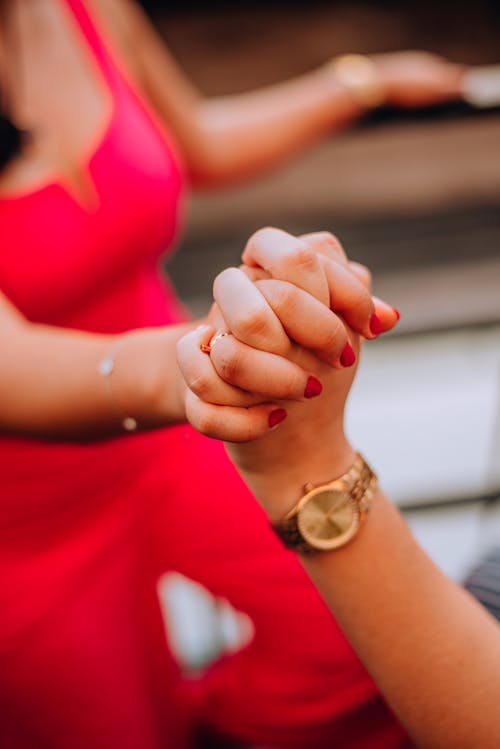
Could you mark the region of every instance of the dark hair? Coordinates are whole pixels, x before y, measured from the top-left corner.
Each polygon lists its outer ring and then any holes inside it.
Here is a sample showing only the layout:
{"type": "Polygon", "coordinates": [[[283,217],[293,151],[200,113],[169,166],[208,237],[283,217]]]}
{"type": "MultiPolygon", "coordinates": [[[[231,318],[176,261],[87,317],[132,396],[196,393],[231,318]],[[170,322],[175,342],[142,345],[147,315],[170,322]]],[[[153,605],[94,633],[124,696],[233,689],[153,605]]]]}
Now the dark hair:
{"type": "MultiPolygon", "coordinates": [[[[9,103],[5,92],[0,85],[0,171],[17,155],[21,152],[23,146],[25,141],[25,133],[15,125],[10,116],[9,109],[9,103]]],[[[7,4],[6,0],[0,0],[0,25],[6,26],[6,22],[7,4]]]]}
{"type": "Polygon", "coordinates": [[[15,156],[20,153],[25,139],[25,133],[21,130],[12,122],[7,113],[0,107],[0,170],[2,170],[11,160],[15,156]]]}

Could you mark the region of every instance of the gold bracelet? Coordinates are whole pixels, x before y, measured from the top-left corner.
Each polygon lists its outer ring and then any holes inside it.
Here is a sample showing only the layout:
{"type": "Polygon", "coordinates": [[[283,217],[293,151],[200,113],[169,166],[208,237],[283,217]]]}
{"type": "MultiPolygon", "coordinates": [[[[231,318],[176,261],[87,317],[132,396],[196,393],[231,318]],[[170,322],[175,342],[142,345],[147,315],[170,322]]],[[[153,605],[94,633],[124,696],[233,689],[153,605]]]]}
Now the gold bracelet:
{"type": "Polygon", "coordinates": [[[359,105],[367,109],[371,109],[381,105],[386,97],[386,90],[379,71],[376,65],[368,56],[357,54],[345,54],[334,59],[328,64],[337,82],[350,93],[359,105]]]}
{"type": "Polygon", "coordinates": [[[112,409],[119,419],[122,427],[125,431],[130,432],[137,430],[138,424],[136,419],[123,413],[117,404],[113,396],[111,376],[115,369],[116,361],[116,357],[120,349],[126,340],[126,336],[121,336],[114,344],[106,356],[99,362],[98,369],[99,374],[103,377],[105,390],[112,409]]]}

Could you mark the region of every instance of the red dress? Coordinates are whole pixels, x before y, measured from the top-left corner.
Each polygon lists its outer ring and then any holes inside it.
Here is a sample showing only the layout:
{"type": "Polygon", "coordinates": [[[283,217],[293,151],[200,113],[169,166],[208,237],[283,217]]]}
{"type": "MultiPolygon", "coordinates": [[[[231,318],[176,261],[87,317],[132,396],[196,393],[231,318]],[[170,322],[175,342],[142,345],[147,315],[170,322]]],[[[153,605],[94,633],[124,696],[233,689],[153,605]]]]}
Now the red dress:
{"type": "MultiPolygon", "coordinates": [[[[405,737],[292,553],[285,551],[269,529],[265,517],[230,464],[222,445],[181,426],[84,444],[4,436],[0,440],[0,749],[179,749],[190,744],[189,729],[195,718],[238,740],[267,746],[390,749],[405,746],[405,737]],[[256,633],[251,645],[219,663],[193,684],[183,682],[168,647],[156,587],[159,577],[170,569],[194,578],[252,618],[256,633]]],[[[183,178],[173,142],[125,78],[97,31],[81,0],[62,0],[81,33],[81,44],[89,46],[114,103],[111,119],[86,164],[100,200],[95,210],[82,208],[60,180],[28,193],[0,199],[0,288],[28,319],[56,326],[108,333],[179,322],[185,314],[158,266],[164,249],[172,244],[179,223],[183,178]]]]}

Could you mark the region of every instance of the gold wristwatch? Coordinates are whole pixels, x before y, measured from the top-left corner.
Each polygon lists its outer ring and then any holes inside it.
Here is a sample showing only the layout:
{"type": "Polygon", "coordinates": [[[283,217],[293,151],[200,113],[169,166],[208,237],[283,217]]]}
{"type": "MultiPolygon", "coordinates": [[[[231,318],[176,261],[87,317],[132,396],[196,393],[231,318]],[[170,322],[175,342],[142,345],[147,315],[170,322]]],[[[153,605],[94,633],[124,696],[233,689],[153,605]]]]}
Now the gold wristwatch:
{"type": "Polygon", "coordinates": [[[346,473],[331,482],[315,487],[305,484],[305,493],[299,501],[274,528],[286,546],[300,552],[330,551],[342,547],[356,535],[371,505],[377,486],[377,476],[358,452],[352,466],[346,473]]]}

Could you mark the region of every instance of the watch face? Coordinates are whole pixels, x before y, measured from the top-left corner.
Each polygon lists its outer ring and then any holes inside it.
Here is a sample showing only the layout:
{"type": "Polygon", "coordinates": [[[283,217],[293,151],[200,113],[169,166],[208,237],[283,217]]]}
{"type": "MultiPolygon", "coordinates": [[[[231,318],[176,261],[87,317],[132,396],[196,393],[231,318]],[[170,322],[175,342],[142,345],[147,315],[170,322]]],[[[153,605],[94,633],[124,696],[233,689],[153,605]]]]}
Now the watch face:
{"type": "Polygon", "coordinates": [[[310,493],[306,502],[299,512],[297,522],[302,537],[314,548],[325,550],[337,548],[348,542],[355,534],[359,525],[360,514],[357,505],[347,492],[338,489],[328,488],[319,488],[310,493]]]}

